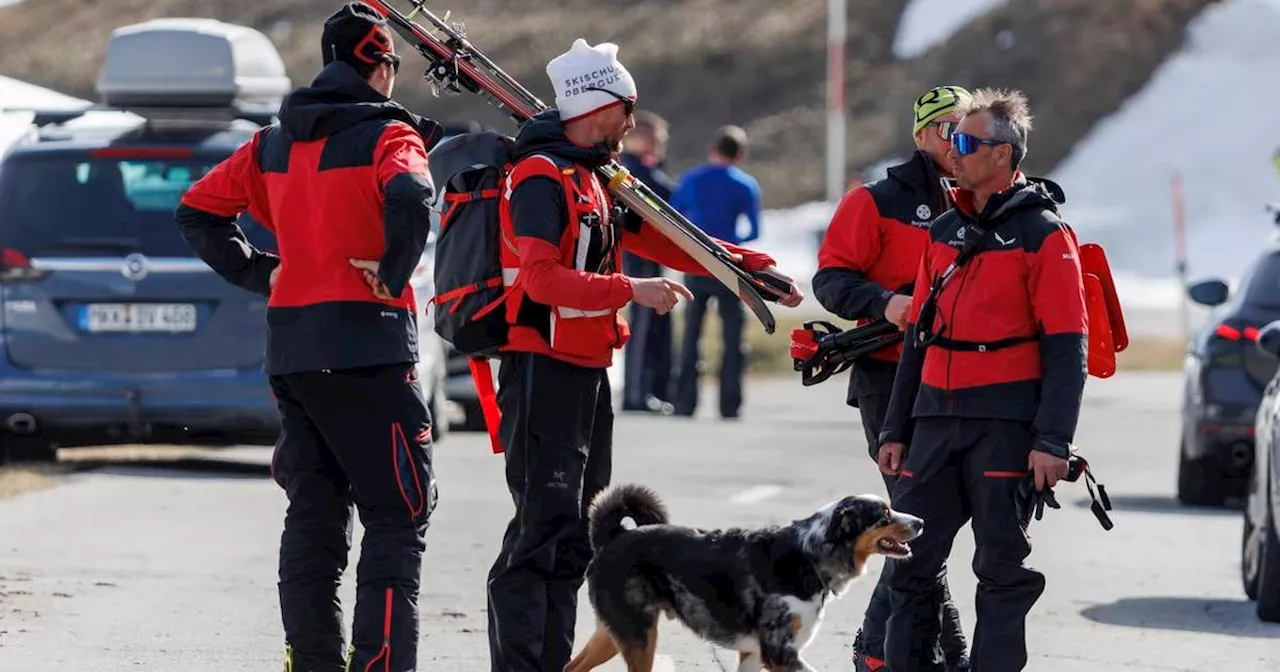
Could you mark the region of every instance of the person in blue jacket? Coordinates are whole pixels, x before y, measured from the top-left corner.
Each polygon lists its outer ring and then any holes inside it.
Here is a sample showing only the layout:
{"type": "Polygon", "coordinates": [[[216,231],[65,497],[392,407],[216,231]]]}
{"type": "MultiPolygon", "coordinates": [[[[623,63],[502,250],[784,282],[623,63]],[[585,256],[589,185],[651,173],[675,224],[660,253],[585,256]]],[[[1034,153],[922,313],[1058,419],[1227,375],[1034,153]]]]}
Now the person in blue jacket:
{"type": "MultiPolygon", "coordinates": [[[[760,231],[761,192],[757,180],[739,167],[746,157],[748,139],[744,130],[736,126],[725,126],[718,131],[710,147],[708,163],[686,172],[673,194],[671,204],[695,225],[714,238],[737,244],[758,239],[760,231]]],[[[709,301],[715,297],[723,327],[723,350],[719,380],[719,412],[723,419],[737,418],[743,400],[742,383],[745,356],[742,340],[745,318],[744,307],[735,293],[715,279],[688,275],[685,284],[695,298],[686,309],[674,406],[676,415],[693,416],[698,404],[700,341],[702,323],[709,301]]]]}

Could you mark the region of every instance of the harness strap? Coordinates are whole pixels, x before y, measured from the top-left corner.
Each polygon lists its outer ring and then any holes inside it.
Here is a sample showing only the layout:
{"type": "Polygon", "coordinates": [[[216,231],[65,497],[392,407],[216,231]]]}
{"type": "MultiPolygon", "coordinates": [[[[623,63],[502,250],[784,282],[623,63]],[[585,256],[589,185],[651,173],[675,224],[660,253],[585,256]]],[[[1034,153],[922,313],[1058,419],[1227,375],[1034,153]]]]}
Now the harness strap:
{"type": "Polygon", "coordinates": [[[1005,338],[988,342],[966,341],[956,340],[939,336],[934,337],[930,344],[946,350],[976,352],[989,352],[999,350],[1026,342],[1034,341],[1039,339],[1039,335],[1030,335],[1005,338]]]}
{"type": "MultiPolygon", "coordinates": [[[[495,277],[481,282],[471,283],[437,295],[431,301],[437,305],[442,305],[450,301],[455,300],[472,293],[480,291],[484,289],[500,286],[503,282],[502,277],[495,277]]],[[[451,313],[456,311],[460,304],[456,304],[450,311],[451,313]]]]}
{"type": "Polygon", "coordinates": [[[446,202],[457,203],[463,203],[481,199],[494,198],[498,197],[501,193],[498,188],[467,192],[460,192],[456,193],[450,192],[445,193],[443,197],[446,202]]]}

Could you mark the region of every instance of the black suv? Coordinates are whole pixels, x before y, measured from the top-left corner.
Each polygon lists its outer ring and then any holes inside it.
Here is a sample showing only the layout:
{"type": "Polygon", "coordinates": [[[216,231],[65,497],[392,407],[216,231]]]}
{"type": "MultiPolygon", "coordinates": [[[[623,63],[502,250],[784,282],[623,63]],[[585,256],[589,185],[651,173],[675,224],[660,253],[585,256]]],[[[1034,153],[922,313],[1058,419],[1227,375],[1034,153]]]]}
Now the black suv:
{"type": "Polygon", "coordinates": [[[1214,310],[1188,346],[1184,372],[1184,392],[1177,492],[1180,502],[1190,505],[1220,505],[1229,497],[1244,496],[1255,450],[1255,416],[1265,388],[1277,371],[1277,361],[1255,347],[1261,327],[1280,318],[1280,246],[1273,242],[1247,268],[1237,292],[1232,296],[1226,283],[1218,279],[1204,280],[1188,287],[1189,298],[1214,310]]]}

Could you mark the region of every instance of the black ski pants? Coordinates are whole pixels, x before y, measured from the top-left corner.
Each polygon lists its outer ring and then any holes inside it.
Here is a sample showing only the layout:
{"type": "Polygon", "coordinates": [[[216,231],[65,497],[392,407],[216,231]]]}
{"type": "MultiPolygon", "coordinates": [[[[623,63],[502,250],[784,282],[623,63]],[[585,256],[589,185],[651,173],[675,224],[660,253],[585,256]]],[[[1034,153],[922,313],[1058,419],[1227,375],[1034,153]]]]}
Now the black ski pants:
{"type": "Polygon", "coordinates": [[[745,351],[743,345],[743,336],[745,324],[745,308],[740,298],[731,290],[714,278],[688,274],[685,278],[685,284],[695,298],[686,308],[676,392],[673,404],[677,415],[693,415],[698,405],[701,359],[699,346],[704,318],[709,300],[715,297],[722,324],[723,350],[719,378],[719,411],[722,418],[737,418],[743,401],[743,379],[745,364],[745,351]]]}
{"type": "MultiPolygon", "coordinates": [[[[631,337],[624,351],[624,381],[623,410],[645,410],[650,396],[666,402],[671,398],[670,379],[672,365],[673,333],[670,313],[658,314],[655,310],[633,302],[629,308],[628,322],[631,328],[631,337]]],[[[658,277],[662,274],[662,267],[655,262],[624,251],[623,258],[623,270],[626,275],[639,278],[658,277]]]]}
{"type": "MultiPolygon", "coordinates": [[[[849,393],[859,409],[870,455],[873,461],[877,460],[879,449],[879,433],[883,425],[892,389],[896,367],[889,365],[877,366],[873,364],[866,366],[854,365],[849,393]]],[[[885,626],[890,614],[889,580],[899,561],[886,559],[864,616],[860,649],[864,654],[884,660],[885,626]]],[[[954,662],[967,652],[967,646],[958,610],[952,600],[946,581],[942,579],[942,611],[941,644],[947,662],[954,662]]],[[[898,477],[881,473],[887,492],[891,496],[898,477]]]]}
{"type": "Polygon", "coordinates": [[[272,476],[288,495],[288,505],[280,547],[278,591],[291,672],[336,672],[366,669],[372,662],[375,669],[397,672],[415,671],[419,630],[418,605],[421,560],[428,521],[438,501],[432,461],[431,418],[412,363],[353,369],[297,373],[271,377],[270,383],[280,409],[282,428],[272,460],[272,476]],[[350,651],[343,652],[343,616],[337,592],[352,543],[354,506],[364,528],[359,562],[350,651]]]}
{"type": "Polygon", "coordinates": [[[976,597],[976,620],[971,655],[972,669],[984,672],[1016,672],[1027,664],[1025,617],[1044,590],[1045,576],[1024,564],[1031,550],[1030,539],[1017,514],[1015,499],[1020,480],[1025,477],[1032,437],[1028,423],[998,420],[919,417],[894,493],[894,508],[925,519],[923,534],[912,543],[913,558],[898,562],[889,581],[892,613],[888,621],[885,644],[887,667],[893,672],[940,671],[944,669],[938,642],[947,558],[956,534],[971,517],[976,546],[972,567],[979,581],[976,597]]]}
{"type": "Polygon", "coordinates": [[[491,670],[495,672],[538,672],[563,669],[571,657],[579,591],[592,554],[589,543],[586,513],[591,501],[610,481],[613,415],[607,370],[582,368],[538,354],[508,353],[503,355],[499,376],[500,436],[504,450],[507,482],[515,507],[498,555],[489,572],[487,586],[491,670]]]}

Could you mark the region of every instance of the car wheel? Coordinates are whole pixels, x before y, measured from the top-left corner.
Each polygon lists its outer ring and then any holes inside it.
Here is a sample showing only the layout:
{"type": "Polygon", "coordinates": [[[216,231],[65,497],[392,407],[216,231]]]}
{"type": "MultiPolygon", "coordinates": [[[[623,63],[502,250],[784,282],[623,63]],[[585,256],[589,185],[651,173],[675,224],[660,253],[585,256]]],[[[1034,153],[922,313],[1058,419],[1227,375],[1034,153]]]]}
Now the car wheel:
{"type": "Polygon", "coordinates": [[[1215,459],[1211,458],[1196,460],[1189,459],[1186,453],[1185,434],[1179,446],[1179,464],[1177,490],[1178,499],[1183,505],[1198,506],[1220,506],[1226,501],[1221,486],[1220,467],[1215,459]]]}
{"type": "Polygon", "coordinates": [[[450,429],[449,421],[444,412],[445,396],[442,383],[437,381],[428,403],[430,413],[432,421],[432,442],[438,442],[449,433],[450,429]]]}
{"type": "Polygon", "coordinates": [[[0,438],[0,464],[27,463],[51,463],[57,461],[57,449],[51,442],[39,437],[7,435],[0,438]]]}
{"type": "Polygon", "coordinates": [[[469,401],[461,404],[464,412],[463,428],[469,431],[483,431],[487,430],[484,415],[479,401],[469,401]]]}
{"type": "Polygon", "coordinates": [[[1257,615],[1261,620],[1269,622],[1280,622],[1280,537],[1276,530],[1277,522],[1273,514],[1268,513],[1264,530],[1258,535],[1262,543],[1258,553],[1259,567],[1257,589],[1257,615]]]}
{"type": "Polygon", "coordinates": [[[1260,568],[1260,553],[1263,542],[1260,529],[1253,525],[1246,508],[1244,519],[1244,527],[1241,548],[1241,573],[1244,592],[1249,600],[1254,601],[1258,600],[1258,588],[1260,568]]]}

